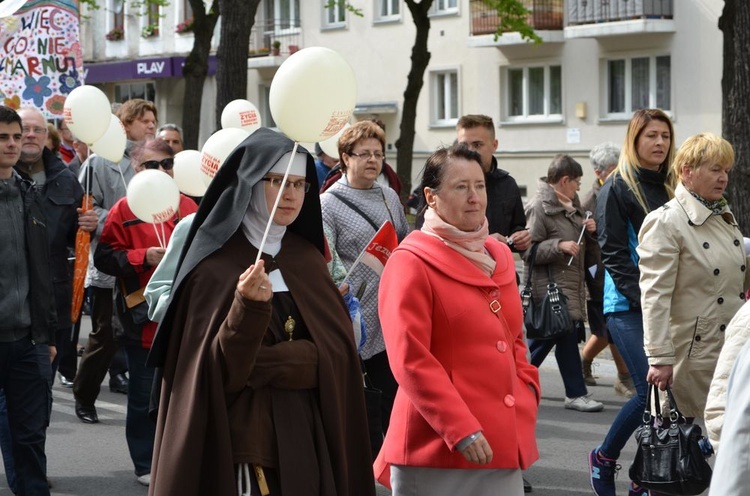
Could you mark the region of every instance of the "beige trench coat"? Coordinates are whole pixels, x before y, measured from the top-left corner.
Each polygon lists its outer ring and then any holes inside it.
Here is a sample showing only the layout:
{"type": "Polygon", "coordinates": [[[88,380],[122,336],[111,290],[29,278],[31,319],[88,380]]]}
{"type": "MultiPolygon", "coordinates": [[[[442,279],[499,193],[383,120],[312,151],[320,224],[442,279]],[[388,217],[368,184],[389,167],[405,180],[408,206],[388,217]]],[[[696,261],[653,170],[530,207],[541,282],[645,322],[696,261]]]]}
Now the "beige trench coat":
{"type": "Polygon", "coordinates": [[[680,411],[687,417],[702,417],[710,384],[724,340],[724,331],[732,318],[744,302],[744,291],[750,282],[743,239],[733,215],[726,207],[721,215],[714,215],[680,184],[675,190],[675,198],[647,216],[640,230],[637,250],[639,257],[641,300],[644,330],[644,348],[650,365],[674,365],[673,390],[680,411]]]}

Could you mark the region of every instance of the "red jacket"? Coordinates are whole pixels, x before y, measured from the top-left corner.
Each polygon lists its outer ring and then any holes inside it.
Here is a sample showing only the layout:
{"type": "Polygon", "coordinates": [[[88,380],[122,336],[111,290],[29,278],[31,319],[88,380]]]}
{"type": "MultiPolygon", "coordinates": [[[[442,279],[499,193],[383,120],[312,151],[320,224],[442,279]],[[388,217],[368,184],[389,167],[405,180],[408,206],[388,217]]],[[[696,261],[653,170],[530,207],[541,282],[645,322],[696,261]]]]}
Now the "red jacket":
{"type": "Polygon", "coordinates": [[[538,458],[535,429],[540,392],[538,370],[527,362],[527,349],[522,329],[522,312],[513,258],[507,246],[491,238],[486,239],[485,247],[498,264],[491,279],[467,259],[435,237],[416,231],[410,234],[393,253],[383,272],[379,289],[379,313],[391,368],[399,384],[388,431],[374,466],[376,478],[387,487],[390,483],[389,464],[441,468],[477,469],[481,468],[526,469],[538,458]],[[481,430],[494,452],[492,462],[486,465],[470,464],[455,448],[456,444],[468,435],[481,430]]]}
{"type": "MultiPolygon", "coordinates": [[[[155,270],[156,266],[150,266],[146,261],[147,248],[160,246],[156,234],[156,228],[161,238],[162,232],[161,225],[146,223],[137,218],[128,205],[126,196],[117,202],[108,213],[94,258],[96,267],[103,272],[118,277],[118,284],[124,283],[129,293],[145,286],[155,270]]],[[[178,221],[188,215],[196,212],[197,206],[194,201],[181,194],[178,214],[163,224],[165,237],[163,241],[166,246],[178,221]]],[[[149,349],[158,324],[149,321],[144,324],[139,338],[143,347],[149,349]]],[[[131,338],[136,336],[125,336],[131,338]]]]}

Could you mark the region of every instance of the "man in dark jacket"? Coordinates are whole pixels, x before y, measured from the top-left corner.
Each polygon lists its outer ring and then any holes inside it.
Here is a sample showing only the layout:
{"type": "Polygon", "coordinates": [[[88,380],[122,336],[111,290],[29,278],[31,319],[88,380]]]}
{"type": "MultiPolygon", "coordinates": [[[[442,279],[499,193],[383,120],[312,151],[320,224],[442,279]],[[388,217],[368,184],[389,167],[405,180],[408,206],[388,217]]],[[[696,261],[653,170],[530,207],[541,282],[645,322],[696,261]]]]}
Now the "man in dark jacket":
{"type": "Polygon", "coordinates": [[[531,238],[529,233],[526,229],[526,220],[520,192],[516,182],[507,171],[499,168],[494,154],[498,146],[498,141],[495,136],[494,122],[490,116],[469,114],[460,118],[457,125],[457,141],[465,144],[471,149],[479,153],[482,159],[482,167],[485,173],[487,193],[487,215],[490,235],[502,242],[506,243],[519,252],[525,251],[531,245],[531,238]]]}
{"type": "Polygon", "coordinates": [[[49,243],[41,198],[32,184],[19,176],[13,169],[21,154],[22,122],[16,111],[0,105],[0,295],[0,368],[0,386],[5,392],[17,481],[18,494],[50,495],[46,477],[46,456],[44,450],[49,414],[50,391],[48,381],[51,375],[50,362],[56,353],[54,341],[55,312],[49,262],[49,243]]]}
{"type": "MultiPolygon", "coordinates": [[[[35,108],[23,108],[18,113],[22,120],[23,134],[20,159],[15,168],[21,177],[34,183],[42,199],[45,216],[47,220],[47,231],[49,242],[49,263],[57,315],[57,323],[54,331],[58,354],[52,365],[52,380],[61,360],[76,354],[76,346],[71,341],[71,327],[72,277],[68,256],[74,249],[76,232],[79,225],[77,209],[81,206],[83,190],[77,178],[56,155],[45,147],[48,132],[45,119],[42,113],[35,108]]],[[[92,223],[84,218],[81,227],[89,231],[96,229],[96,218],[92,223]]],[[[71,381],[75,376],[75,370],[63,370],[65,376],[71,381]]]]}

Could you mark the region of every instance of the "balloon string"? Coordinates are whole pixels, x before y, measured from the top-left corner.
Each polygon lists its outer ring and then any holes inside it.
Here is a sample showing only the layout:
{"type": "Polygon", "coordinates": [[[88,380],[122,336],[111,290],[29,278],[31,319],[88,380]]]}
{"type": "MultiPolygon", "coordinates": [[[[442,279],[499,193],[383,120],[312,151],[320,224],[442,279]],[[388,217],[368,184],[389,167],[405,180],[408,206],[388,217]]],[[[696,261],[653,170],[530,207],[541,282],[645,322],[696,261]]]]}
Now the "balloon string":
{"type": "Polygon", "coordinates": [[[281,186],[275,200],[270,216],[269,220],[265,229],[264,234],[259,247],[257,257],[255,261],[256,266],[261,257],[265,243],[269,233],[270,229],[272,223],[286,185],[288,176],[299,144],[296,140],[294,145],[282,182],[281,186]]]}
{"type": "Polygon", "coordinates": [[[162,241],[161,247],[165,249],[168,242],[166,233],[165,232],[164,223],[163,221],[160,225],[161,227],[162,239],[161,237],[162,241]]]}
{"type": "Polygon", "coordinates": [[[164,243],[163,243],[158,230],[155,223],[152,225],[154,229],[157,240],[159,242],[159,246],[162,248],[164,248],[164,243]]]}

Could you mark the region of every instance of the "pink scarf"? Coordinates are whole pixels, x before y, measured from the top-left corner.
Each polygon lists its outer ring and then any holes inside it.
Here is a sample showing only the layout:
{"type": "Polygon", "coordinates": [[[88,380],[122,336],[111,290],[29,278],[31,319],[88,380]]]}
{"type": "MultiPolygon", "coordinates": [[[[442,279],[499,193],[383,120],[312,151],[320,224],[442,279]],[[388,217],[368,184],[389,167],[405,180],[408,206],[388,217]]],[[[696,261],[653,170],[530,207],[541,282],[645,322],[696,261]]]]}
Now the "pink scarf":
{"type": "Polygon", "coordinates": [[[481,227],[473,232],[465,232],[446,222],[436,213],[432,207],[428,207],[424,217],[424,223],[421,229],[425,233],[436,237],[442,241],[449,247],[455,250],[467,258],[481,270],[489,276],[493,274],[497,263],[484,251],[484,244],[489,233],[486,216],[481,227]]]}

